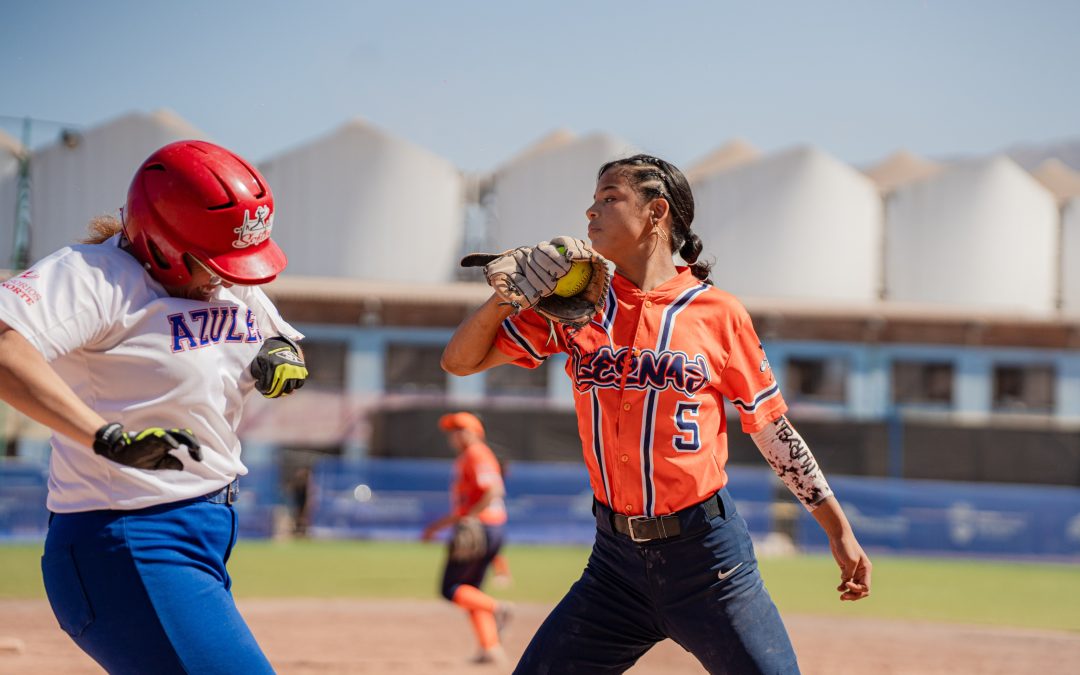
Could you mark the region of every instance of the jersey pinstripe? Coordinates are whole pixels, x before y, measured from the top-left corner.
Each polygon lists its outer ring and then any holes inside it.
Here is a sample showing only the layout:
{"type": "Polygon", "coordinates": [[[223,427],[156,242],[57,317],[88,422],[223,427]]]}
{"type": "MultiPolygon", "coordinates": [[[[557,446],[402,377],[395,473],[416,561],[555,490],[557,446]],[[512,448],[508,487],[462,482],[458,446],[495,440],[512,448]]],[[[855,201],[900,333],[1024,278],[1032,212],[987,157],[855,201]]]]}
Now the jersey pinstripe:
{"type": "Polygon", "coordinates": [[[727,438],[724,398],[731,400],[739,413],[744,431],[755,432],[787,410],[747,311],[733,296],[698,280],[683,266],[676,277],[647,293],[615,273],[604,311],[581,330],[556,325],[554,340],[547,322],[530,310],[505,320],[494,344],[519,366],[536,367],[554,352],[568,353],[566,369],[573,383],[575,405],[585,462],[596,499],[629,516],[667,514],[704,500],[726,484],[727,438]]]}

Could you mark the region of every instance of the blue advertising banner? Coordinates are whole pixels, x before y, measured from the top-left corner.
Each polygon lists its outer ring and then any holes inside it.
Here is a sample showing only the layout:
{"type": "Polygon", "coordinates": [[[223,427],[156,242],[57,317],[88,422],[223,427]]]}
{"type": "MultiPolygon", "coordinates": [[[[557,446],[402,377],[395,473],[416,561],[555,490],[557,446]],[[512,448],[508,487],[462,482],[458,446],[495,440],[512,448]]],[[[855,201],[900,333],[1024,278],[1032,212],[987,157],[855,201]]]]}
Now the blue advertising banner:
{"type": "MultiPolygon", "coordinates": [[[[1022,557],[1077,558],[1080,554],[1080,488],[961,483],[833,476],[829,478],[863,546],[913,554],[953,554],[1022,557]]],[[[308,535],[325,538],[416,539],[425,525],[449,511],[450,460],[379,460],[346,461],[327,459],[315,465],[308,492],[311,519],[308,535]]],[[[508,540],[517,543],[590,543],[593,538],[592,493],[582,464],[517,462],[510,465],[507,475],[508,540]]],[[[0,463],[0,541],[43,540],[47,527],[47,467],[8,460],[0,463]]],[[[241,496],[236,505],[242,538],[267,538],[281,528],[279,515],[296,501],[274,466],[255,467],[241,481],[241,496]]],[[[761,537],[776,529],[773,506],[776,501],[794,506],[795,502],[768,468],[731,467],[729,488],[753,535],[761,537]]],[[[828,542],[811,515],[796,506],[795,543],[801,548],[824,548],[828,542]]]]}
{"type": "MultiPolygon", "coordinates": [[[[0,541],[43,540],[47,531],[49,515],[46,505],[48,468],[35,463],[29,464],[13,461],[0,462],[0,541]]],[[[274,511],[282,503],[276,467],[253,467],[247,476],[240,478],[240,498],[234,506],[237,512],[240,536],[254,538],[270,537],[273,533],[274,511]]]]}
{"type": "Polygon", "coordinates": [[[30,540],[43,539],[47,528],[49,514],[46,508],[48,469],[43,466],[9,461],[0,464],[0,540],[30,540]]]}
{"type": "MultiPolygon", "coordinates": [[[[313,536],[385,539],[409,539],[418,537],[424,526],[447,512],[450,507],[448,491],[451,479],[452,462],[448,460],[384,460],[349,461],[325,460],[317,464],[313,479],[314,504],[310,532],[313,536]]],[[[592,513],[592,493],[584,466],[579,463],[535,463],[517,462],[512,464],[505,477],[507,493],[508,539],[516,543],[592,543],[596,523],[592,513]]],[[[769,469],[730,469],[730,489],[753,534],[766,534],[771,526],[770,505],[775,479],[769,469]]]]}
{"type": "MultiPolygon", "coordinates": [[[[1080,489],[1055,486],[1026,486],[844,477],[837,476],[829,479],[863,547],[884,548],[906,553],[948,553],[1017,556],[1080,556],[1080,489]]],[[[810,515],[804,512],[800,517],[798,544],[804,547],[827,547],[827,540],[810,515]]]]}

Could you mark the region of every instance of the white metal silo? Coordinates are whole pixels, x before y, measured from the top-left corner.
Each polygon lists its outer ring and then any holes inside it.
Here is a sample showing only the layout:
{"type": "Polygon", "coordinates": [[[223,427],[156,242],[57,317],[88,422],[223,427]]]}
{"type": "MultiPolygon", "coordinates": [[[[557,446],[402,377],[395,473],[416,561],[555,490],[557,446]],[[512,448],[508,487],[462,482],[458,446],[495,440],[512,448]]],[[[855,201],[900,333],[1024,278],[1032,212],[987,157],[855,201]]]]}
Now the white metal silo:
{"type": "Polygon", "coordinates": [[[387,281],[445,282],[453,279],[463,232],[463,179],[460,171],[446,160],[421,147],[392,136],[361,120],[352,120],[330,134],[258,164],[275,194],[276,210],[273,237],[290,258],[286,274],[343,277],[387,281]]]}
{"type": "Polygon", "coordinates": [[[11,137],[0,130],[0,268],[11,268],[14,236],[14,225],[16,217],[19,155],[22,151],[21,145],[11,137]]]}
{"type": "Polygon", "coordinates": [[[1062,310],[1067,314],[1080,317],[1080,197],[1072,199],[1065,204],[1062,210],[1062,222],[1060,256],[1062,310]]]}
{"type": "Polygon", "coordinates": [[[85,236],[89,219],[102,214],[116,215],[125,202],[130,181],[139,165],[156,149],[171,142],[184,139],[207,139],[204,134],[170,111],[163,110],[148,114],[140,112],[130,113],[68,137],[68,143],[60,140],[33,153],[31,157],[31,261],[36,260],[60,248],[76,242],[85,236]]]}
{"type": "Polygon", "coordinates": [[[634,154],[637,150],[626,142],[607,134],[597,133],[574,139],[563,134],[554,144],[548,137],[497,169],[493,179],[493,206],[488,228],[488,247],[493,251],[501,251],[518,246],[529,245],[561,235],[585,238],[587,226],[586,210],[592,202],[598,170],[605,162],[634,154]]]}
{"type": "Polygon", "coordinates": [[[1003,156],[953,165],[932,177],[896,190],[886,203],[886,299],[938,304],[962,307],[1022,310],[1040,312],[1052,309],[1055,303],[1058,211],[1053,195],[1013,161],[1003,156]]]}
{"type": "Polygon", "coordinates": [[[849,166],[812,147],[800,147],[697,179],[694,186],[697,213],[693,226],[703,241],[703,260],[715,259],[712,277],[717,286],[736,294],[747,296],[870,301],[878,298],[881,275],[882,204],[876,188],[868,178],[849,166]]]}

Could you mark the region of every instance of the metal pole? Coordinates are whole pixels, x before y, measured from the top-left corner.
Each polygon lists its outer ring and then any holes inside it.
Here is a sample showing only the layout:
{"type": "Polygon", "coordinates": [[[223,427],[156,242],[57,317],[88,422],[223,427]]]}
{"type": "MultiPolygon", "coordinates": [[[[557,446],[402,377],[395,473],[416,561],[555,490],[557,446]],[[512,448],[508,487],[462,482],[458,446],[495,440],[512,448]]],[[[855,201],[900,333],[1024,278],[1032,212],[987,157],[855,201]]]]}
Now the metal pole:
{"type": "Polygon", "coordinates": [[[31,122],[30,118],[23,118],[22,145],[18,158],[18,171],[16,201],[14,236],[12,254],[12,270],[25,270],[29,264],[31,235],[31,191],[30,160],[31,122]]]}

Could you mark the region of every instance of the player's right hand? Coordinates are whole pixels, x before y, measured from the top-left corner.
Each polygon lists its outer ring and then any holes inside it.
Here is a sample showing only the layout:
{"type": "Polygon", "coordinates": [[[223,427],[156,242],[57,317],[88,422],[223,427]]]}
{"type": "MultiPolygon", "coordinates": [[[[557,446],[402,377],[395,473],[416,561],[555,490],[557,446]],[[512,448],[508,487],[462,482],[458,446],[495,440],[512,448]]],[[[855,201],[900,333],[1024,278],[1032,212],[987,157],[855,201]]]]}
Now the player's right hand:
{"type": "Polygon", "coordinates": [[[172,455],[171,451],[185,446],[192,460],[202,461],[201,446],[190,429],[168,429],[153,427],[138,431],[125,432],[119,423],[110,423],[102,427],[96,432],[93,447],[95,453],[115,462],[136,468],[152,470],[183,470],[183,464],[180,459],[172,455]]]}
{"type": "Polygon", "coordinates": [[[533,276],[538,279],[537,285],[544,297],[552,294],[558,281],[570,271],[572,265],[571,258],[561,240],[570,238],[561,237],[549,242],[540,242],[535,246],[531,248],[527,261],[528,266],[533,276]],[[559,250],[557,245],[563,245],[563,251],[559,250]]]}
{"type": "Polygon", "coordinates": [[[484,273],[488,283],[502,299],[519,310],[533,307],[543,298],[552,294],[559,279],[569,271],[572,263],[549,242],[540,242],[534,247],[521,247],[499,254],[473,254],[463,259],[462,264],[466,266],[484,265],[484,273]]]}
{"type": "Polygon", "coordinates": [[[256,389],[266,398],[276,398],[288,395],[303,386],[309,373],[299,347],[295,341],[284,336],[277,336],[266,339],[249,369],[255,380],[256,389]]]}

